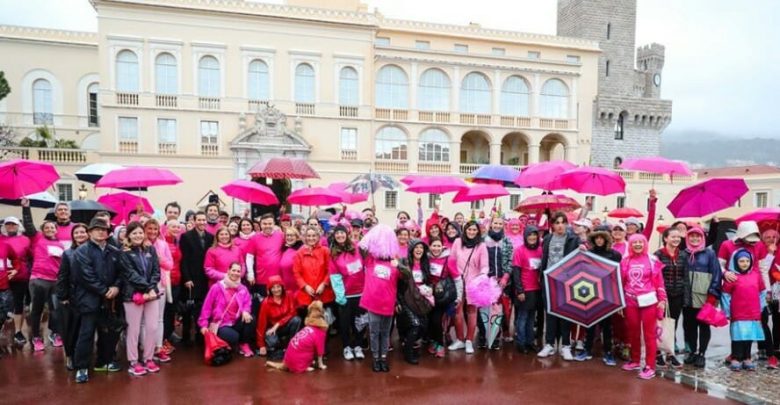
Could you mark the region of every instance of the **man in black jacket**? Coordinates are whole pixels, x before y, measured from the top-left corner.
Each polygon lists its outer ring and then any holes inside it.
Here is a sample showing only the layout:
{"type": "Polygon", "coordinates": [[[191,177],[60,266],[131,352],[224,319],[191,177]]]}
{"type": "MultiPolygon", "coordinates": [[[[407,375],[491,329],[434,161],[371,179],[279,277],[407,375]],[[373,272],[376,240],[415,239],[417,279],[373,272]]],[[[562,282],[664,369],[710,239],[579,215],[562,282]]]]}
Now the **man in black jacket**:
{"type": "MultiPolygon", "coordinates": [[[[191,344],[190,336],[193,318],[197,321],[203,302],[208,291],[208,281],[204,269],[205,252],[212,246],[214,236],[206,231],[207,219],[205,212],[200,211],[195,214],[194,219],[195,223],[194,228],[181,236],[179,244],[182,256],[181,263],[181,280],[184,287],[181,294],[181,300],[194,300],[194,306],[188,313],[183,313],[182,334],[182,343],[191,344]]],[[[202,336],[196,331],[196,338],[199,342],[202,336]]]]}
{"type": "MultiPolygon", "coordinates": [[[[568,229],[568,219],[565,213],[556,211],[551,220],[552,232],[544,237],[543,250],[540,268],[542,272],[552,267],[572,252],[578,249],[580,245],[580,239],[568,229]]],[[[547,312],[545,322],[546,326],[545,345],[542,350],[538,353],[538,357],[548,357],[554,354],[556,341],[560,339],[560,352],[563,358],[568,361],[574,360],[571,349],[570,340],[570,322],[547,312]]]]}
{"type": "Polygon", "coordinates": [[[121,307],[121,303],[115,304],[120,288],[120,280],[116,263],[119,249],[107,243],[109,228],[109,224],[104,219],[96,218],[91,221],[88,230],[91,239],[77,249],[72,260],[71,281],[73,286],[72,297],[76,309],[81,315],[81,323],[76,343],[74,366],[77,370],[75,382],[82,383],[88,382],[88,370],[93,348],[95,332],[98,332],[96,371],[119,371],[120,367],[114,360],[119,331],[112,319],[116,322],[117,316],[114,310],[116,305],[121,307]]]}

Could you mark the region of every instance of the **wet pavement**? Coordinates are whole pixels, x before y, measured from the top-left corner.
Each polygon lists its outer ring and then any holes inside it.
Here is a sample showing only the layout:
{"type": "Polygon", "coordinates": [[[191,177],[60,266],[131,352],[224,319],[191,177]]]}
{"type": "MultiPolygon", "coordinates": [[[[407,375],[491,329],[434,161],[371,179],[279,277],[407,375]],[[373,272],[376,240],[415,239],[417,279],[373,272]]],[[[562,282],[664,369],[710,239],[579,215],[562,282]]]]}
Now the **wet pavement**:
{"type": "Polygon", "coordinates": [[[215,368],[204,366],[201,351],[193,348],[176,350],[173,363],[163,365],[160,374],[132,378],[124,371],[110,374],[90,372],[90,383],[82,385],[76,384],[71,373],[65,370],[61,350],[48,347],[44,353],[18,352],[0,359],[0,404],[29,403],[73,403],[150,404],[218,403],[225,404],[263,402],[317,404],[324,403],[404,403],[447,404],[460,403],[483,404],[516,403],[595,404],[728,403],[732,401],[713,397],[701,388],[697,391],[664,378],[643,381],[636,378],[636,373],[604,366],[598,358],[586,363],[564,362],[559,359],[538,359],[533,355],[517,354],[509,343],[500,351],[479,351],[471,357],[462,352],[449,353],[443,360],[424,355],[419,366],[404,364],[397,350],[391,354],[391,373],[371,373],[369,360],[348,362],[341,359],[337,342],[330,342],[333,355],[327,362],[328,369],[300,375],[267,370],[263,358],[236,358],[226,366],[215,368]]]}

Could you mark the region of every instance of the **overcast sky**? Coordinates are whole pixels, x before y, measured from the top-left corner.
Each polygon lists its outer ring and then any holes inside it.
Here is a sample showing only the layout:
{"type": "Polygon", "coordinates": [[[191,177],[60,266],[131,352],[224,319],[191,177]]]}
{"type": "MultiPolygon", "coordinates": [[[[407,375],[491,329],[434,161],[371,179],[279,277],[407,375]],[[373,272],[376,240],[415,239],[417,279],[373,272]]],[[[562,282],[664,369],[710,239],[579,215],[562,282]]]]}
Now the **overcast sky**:
{"type": "MultiPolygon", "coordinates": [[[[676,133],[691,130],[711,131],[734,136],[780,135],[780,109],[778,76],[780,66],[780,0],[638,0],[637,45],[658,42],[666,46],[666,60],[661,96],[674,100],[673,120],[667,131],[676,133]]],[[[368,0],[369,9],[376,7],[387,17],[460,24],[476,22],[485,27],[554,34],[556,29],[556,0],[368,0]]],[[[0,0],[0,24],[8,24],[94,31],[97,27],[95,13],[88,0],[0,0]]]]}

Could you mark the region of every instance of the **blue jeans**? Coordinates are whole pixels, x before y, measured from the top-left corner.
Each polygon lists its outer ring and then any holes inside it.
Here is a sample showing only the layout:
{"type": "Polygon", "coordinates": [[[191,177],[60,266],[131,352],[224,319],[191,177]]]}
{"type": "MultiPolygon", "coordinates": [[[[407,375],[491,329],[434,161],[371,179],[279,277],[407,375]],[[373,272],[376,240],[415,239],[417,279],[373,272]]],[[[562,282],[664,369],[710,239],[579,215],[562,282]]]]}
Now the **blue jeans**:
{"type": "Polygon", "coordinates": [[[515,329],[516,333],[515,340],[515,344],[519,346],[532,345],[535,337],[534,330],[534,324],[536,316],[539,291],[530,291],[525,293],[525,301],[521,302],[515,298],[515,329]]]}

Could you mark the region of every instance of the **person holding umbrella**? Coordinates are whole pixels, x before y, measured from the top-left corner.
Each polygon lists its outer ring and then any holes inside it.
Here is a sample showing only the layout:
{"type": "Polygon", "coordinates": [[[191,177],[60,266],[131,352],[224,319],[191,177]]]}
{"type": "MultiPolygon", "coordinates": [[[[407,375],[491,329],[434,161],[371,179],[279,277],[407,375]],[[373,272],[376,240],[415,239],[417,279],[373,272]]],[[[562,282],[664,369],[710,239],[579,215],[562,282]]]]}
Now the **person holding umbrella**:
{"type": "MultiPolygon", "coordinates": [[[[570,253],[578,249],[580,245],[580,239],[575,235],[567,230],[568,218],[565,213],[560,211],[553,214],[551,219],[552,225],[552,232],[545,236],[542,245],[542,255],[540,268],[543,272],[555,265],[570,253]]],[[[545,340],[545,345],[537,356],[543,358],[554,355],[556,342],[560,341],[560,352],[564,360],[570,361],[574,360],[571,349],[570,340],[570,322],[548,313],[545,320],[546,327],[545,340]]]]}
{"type": "Polygon", "coordinates": [[[0,244],[6,244],[14,253],[19,265],[18,272],[13,278],[9,280],[9,287],[12,293],[13,303],[14,341],[16,345],[22,347],[28,342],[23,333],[25,320],[23,316],[25,299],[29,299],[29,281],[30,275],[28,263],[28,258],[30,254],[30,247],[31,243],[29,238],[20,232],[21,222],[17,217],[9,216],[4,219],[3,224],[4,233],[0,235],[0,244]]]}
{"type": "Polygon", "coordinates": [[[146,240],[145,243],[154,247],[157,254],[160,270],[160,279],[158,289],[165,292],[166,298],[157,300],[159,307],[159,314],[156,340],[155,359],[161,363],[166,363],[171,361],[169,350],[163,350],[164,334],[164,316],[167,300],[171,298],[172,292],[172,288],[170,284],[171,271],[174,266],[173,257],[168,244],[164,238],[160,236],[160,226],[158,221],[152,218],[147,221],[143,226],[146,240]]]}
{"type": "Polygon", "coordinates": [[[71,221],[71,213],[70,206],[65,202],[59,202],[55,207],[54,212],[56,228],[56,238],[62,243],[65,248],[68,248],[71,242],[71,230],[74,225],[71,221]]]}
{"type": "Polygon", "coordinates": [[[55,222],[49,221],[44,221],[39,232],[34,225],[28,199],[22,199],[21,204],[23,208],[23,219],[25,230],[25,234],[31,241],[32,261],[30,281],[29,285],[31,301],[31,311],[30,315],[31,323],[32,345],[34,351],[43,351],[45,347],[40,330],[40,326],[44,305],[49,305],[49,339],[53,347],[61,347],[63,343],[59,333],[59,327],[54,289],[57,277],[65,247],[58,238],[58,228],[55,222]]]}

